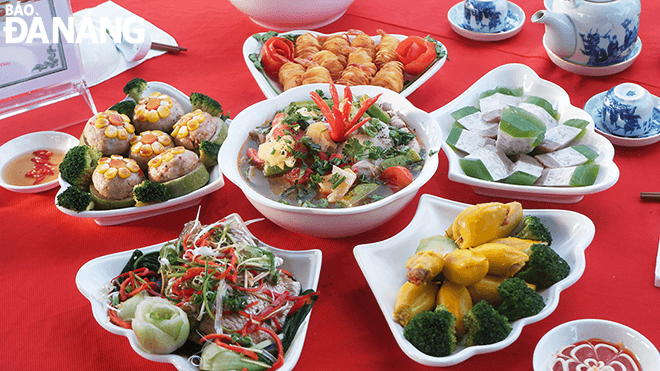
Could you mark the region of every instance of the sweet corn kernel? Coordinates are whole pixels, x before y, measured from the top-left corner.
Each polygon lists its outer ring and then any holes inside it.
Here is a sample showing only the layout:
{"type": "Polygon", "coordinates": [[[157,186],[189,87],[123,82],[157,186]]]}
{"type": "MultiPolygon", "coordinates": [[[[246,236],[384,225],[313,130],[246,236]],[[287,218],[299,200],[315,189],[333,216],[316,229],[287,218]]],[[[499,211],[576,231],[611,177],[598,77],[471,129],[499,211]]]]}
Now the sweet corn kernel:
{"type": "Polygon", "coordinates": [[[185,152],[185,148],[182,146],[178,146],[173,148],[172,148],[171,152],[175,153],[176,154],[183,154],[185,152]]]}
{"type": "Polygon", "coordinates": [[[128,168],[124,167],[117,169],[117,172],[120,178],[125,179],[131,176],[131,172],[128,168]]]}
{"type": "Polygon", "coordinates": [[[165,106],[162,105],[158,107],[157,111],[159,115],[161,118],[165,118],[169,116],[170,112],[169,108],[165,106]]]}
{"type": "Polygon", "coordinates": [[[124,127],[128,133],[133,134],[135,131],[135,127],[131,124],[125,124],[124,127]]]}
{"type": "Polygon", "coordinates": [[[152,155],[154,152],[152,149],[151,145],[142,145],[142,146],[140,149],[140,155],[144,157],[148,157],[152,155]]]}
{"type": "Polygon", "coordinates": [[[187,125],[190,131],[193,131],[199,128],[199,124],[201,123],[196,120],[190,120],[187,125]]]}
{"type": "Polygon", "coordinates": [[[110,125],[111,126],[107,126],[104,133],[105,133],[105,136],[111,139],[116,138],[117,136],[117,131],[118,131],[116,126],[110,125]]]}
{"type": "Polygon", "coordinates": [[[153,158],[149,161],[148,162],[148,166],[151,167],[158,167],[161,163],[162,161],[161,156],[158,156],[153,158]]]}
{"type": "Polygon", "coordinates": [[[124,128],[120,128],[118,129],[117,130],[117,138],[121,140],[126,140],[128,137],[128,133],[126,129],[124,128]]]}
{"type": "Polygon", "coordinates": [[[131,160],[127,162],[126,167],[130,172],[135,173],[139,172],[140,171],[140,167],[139,166],[135,160],[129,159],[131,160]]]}
{"type": "Polygon", "coordinates": [[[205,117],[203,114],[197,114],[199,115],[195,115],[194,119],[200,123],[205,121],[206,118],[205,117]]]}
{"type": "Polygon", "coordinates": [[[178,138],[185,138],[189,133],[188,127],[187,126],[183,126],[179,128],[177,135],[178,138]]]}
{"type": "Polygon", "coordinates": [[[155,93],[151,93],[149,96],[149,98],[156,98],[160,96],[162,94],[158,92],[154,92],[155,93]]]}
{"type": "Polygon", "coordinates": [[[171,161],[174,157],[174,153],[170,152],[166,152],[161,155],[162,156],[162,160],[163,162],[167,162],[171,161]]]}
{"type": "Polygon", "coordinates": [[[165,148],[160,142],[156,142],[151,145],[153,152],[154,153],[159,154],[163,152],[165,149],[165,148]]]}
{"type": "Polygon", "coordinates": [[[150,123],[154,123],[158,121],[160,118],[157,111],[154,111],[152,110],[147,113],[147,119],[150,123]]]}
{"type": "Polygon", "coordinates": [[[105,173],[110,167],[108,163],[102,163],[98,165],[96,171],[101,174],[105,173]]]}
{"type": "Polygon", "coordinates": [[[118,169],[111,167],[104,173],[103,174],[106,179],[112,179],[117,175],[118,171],[118,169]]]}
{"type": "MultiPolygon", "coordinates": [[[[131,149],[130,149],[132,153],[139,153],[143,144],[138,142],[139,143],[134,143],[131,147],[131,149]]],[[[136,138],[135,136],[134,138],[136,138]]]]}
{"type": "Polygon", "coordinates": [[[173,142],[172,141],[171,137],[164,135],[158,137],[158,142],[165,146],[169,145],[173,142]]]}

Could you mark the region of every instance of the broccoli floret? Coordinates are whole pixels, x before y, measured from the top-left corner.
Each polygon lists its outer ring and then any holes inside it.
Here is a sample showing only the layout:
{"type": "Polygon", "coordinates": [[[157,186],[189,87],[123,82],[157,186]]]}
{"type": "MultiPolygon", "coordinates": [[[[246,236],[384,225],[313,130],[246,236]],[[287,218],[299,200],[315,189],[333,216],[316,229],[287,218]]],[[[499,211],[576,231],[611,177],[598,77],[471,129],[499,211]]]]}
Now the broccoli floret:
{"type": "Polygon", "coordinates": [[[522,228],[516,233],[515,237],[523,239],[528,239],[540,241],[547,243],[550,246],[552,242],[552,237],[550,232],[548,229],[537,216],[529,215],[523,218],[520,225],[522,228]]]}
{"type": "Polygon", "coordinates": [[[171,197],[169,190],[164,184],[148,180],[145,180],[133,188],[133,197],[136,202],[136,206],[142,206],[157,203],[164,202],[170,199],[171,197]]]}
{"type": "Polygon", "coordinates": [[[130,100],[124,100],[115,104],[107,110],[112,110],[116,111],[121,114],[123,114],[127,116],[132,120],[132,119],[136,105],[136,101],[130,100]]]}
{"type": "Polygon", "coordinates": [[[535,285],[540,289],[549,287],[567,277],[570,272],[570,266],[563,258],[547,245],[543,244],[532,244],[527,251],[529,259],[520,271],[515,275],[527,282],[535,285]]]}
{"type": "Polygon", "coordinates": [[[64,190],[64,191],[57,195],[57,205],[78,212],[93,210],[94,204],[90,193],[81,190],[75,186],[71,186],[64,190]]]}
{"type": "Polygon", "coordinates": [[[463,316],[464,325],[466,330],[466,346],[481,345],[485,345],[495,343],[503,340],[508,336],[512,329],[512,327],[507,317],[500,314],[491,304],[483,299],[476,304],[467,312],[463,316]]]}
{"type": "Polygon", "coordinates": [[[503,281],[497,288],[499,295],[504,301],[496,308],[498,312],[512,321],[525,317],[533,316],[541,311],[545,306],[542,296],[533,289],[527,285],[527,283],[521,279],[516,277],[512,277],[503,281]]]}
{"type": "Polygon", "coordinates": [[[200,144],[199,151],[200,149],[200,159],[204,164],[208,168],[217,165],[217,158],[219,150],[220,150],[221,144],[211,141],[203,140],[200,144]]]}
{"type": "Polygon", "coordinates": [[[141,78],[135,78],[132,79],[124,85],[123,92],[126,94],[136,102],[138,102],[142,97],[143,92],[147,89],[147,81],[141,78]]]}
{"type": "Polygon", "coordinates": [[[66,181],[84,191],[88,190],[91,183],[91,179],[93,172],[97,165],[99,159],[103,156],[101,151],[86,145],[79,145],[68,150],[59,166],[59,170],[62,177],[66,181]]]}
{"type": "Polygon", "coordinates": [[[456,347],[457,338],[455,332],[456,317],[443,305],[438,305],[434,311],[426,311],[416,314],[409,322],[402,332],[404,336],[415,348],[428,355],[440,357],[447,356],[453,353],[456,347]]]}
{"type": "Polygon", "coordinates": [[[192,92],[190,98],[193,110],[199,109],[212,115],[219,117],[224,120],[229,119],[229,114],[225,115],[219,102],[203,94],[192,92]]]}

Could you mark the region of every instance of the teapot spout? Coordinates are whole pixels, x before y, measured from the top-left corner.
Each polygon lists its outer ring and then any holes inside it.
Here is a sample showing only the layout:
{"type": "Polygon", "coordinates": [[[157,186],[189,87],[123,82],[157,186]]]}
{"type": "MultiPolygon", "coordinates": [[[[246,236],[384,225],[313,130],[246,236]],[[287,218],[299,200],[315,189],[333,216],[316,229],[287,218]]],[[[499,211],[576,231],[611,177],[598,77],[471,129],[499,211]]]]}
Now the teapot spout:
{"type": "Polygon", "coordinates": [[[569,57],[575,53],[577,42],[574,27],[567,14],[546,10],[539,10],[531,16],[531,23],[540,23],[545,25],[546,34],[544,39],[549,49],[556,55],[561,58],[565,58],[569,57]]]}

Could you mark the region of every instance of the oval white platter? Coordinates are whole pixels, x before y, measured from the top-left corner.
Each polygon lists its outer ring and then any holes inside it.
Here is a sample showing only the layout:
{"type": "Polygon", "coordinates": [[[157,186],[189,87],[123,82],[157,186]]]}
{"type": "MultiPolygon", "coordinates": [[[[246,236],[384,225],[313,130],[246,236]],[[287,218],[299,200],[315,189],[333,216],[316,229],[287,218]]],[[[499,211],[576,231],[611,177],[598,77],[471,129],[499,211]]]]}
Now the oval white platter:
{"type": "MultiPolygon", "coordinates": [[[[255,67],[254,63],[250,59],[251,54],[259,54],[261,50],[262,45],[255,37],[249,36],[245,41],[243,47],[243,56],[246,64],[249,70],[262,91],[267,98],[272,98],[284,92],[281,85],[277,80],[271,78],[255,67]]],[[[413,82],[402,90],[400,94],[406,97],[412,93],[437,72],[443,66],[447,59],[447,51],[443,44],[442,47],[446,56],[437,60],[422,74],[416,77],[413,82]]],[[[304,30],[296,30],[282,33],[279,35],[300,35],[306,33],[310,33],[319,36],[328,36],[336,34],[342,34],[345,32],[340,32],[332,34],[325,34],[314,31],[304,30]]],[[[381,35],[371,36],[376,44],[380,43],[381,35]]],[[[409,36],[394,34],[389,34],[401,40],[405,39],[409,36]]]]}

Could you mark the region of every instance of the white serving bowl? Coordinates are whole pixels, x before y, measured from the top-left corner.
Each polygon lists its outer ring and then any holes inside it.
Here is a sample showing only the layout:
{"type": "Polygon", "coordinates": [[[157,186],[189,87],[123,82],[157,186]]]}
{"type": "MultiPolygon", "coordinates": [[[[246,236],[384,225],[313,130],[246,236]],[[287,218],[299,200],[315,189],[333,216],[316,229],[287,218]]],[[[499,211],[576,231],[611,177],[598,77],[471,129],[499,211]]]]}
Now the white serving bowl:
{"type": "MultiPolygon", "coordinates": [[[[105,302],[104,289],[109,282],[118,275],[128,261],[134,250],[129,250],[96,258],[85,263],[79,270],[75,279],[77,288],[90,302],[93,315],[98,324],[111,333],[126,337],[135,352],[146,359],[153,361],[172,364],[177,370],[186,371],[199,371],[188,358],[177,354],[155,354],[145,351],[139,343],[133,331],[114,325],[109,321],[107,312],[108,308],[105,302]]],[[[317,289],[322,261],[322,251],[316,250],[288,251],[269,246],[259,241],[247,231],[251,237],[258,242],[258,246],[271,251],[277,256],[284,260],[282,267],[292,273],[301,284],[304,289],[317,289]]],[[[299,359],[303,346],[310,317],[309,314],[300,327],[294,340],[284,358],[284,362],[280,370],[292,370],[299,359]]],[[[158,251],[166,242],[139,249],[144,253],[158,251]]]]}
{"type": "Polygon", "coordinates": [[[292,30],[297,29],[315,29],[329,24],[337,20],[343,15],[354,0],[335,0],[315,1],[293,0],[229,0],[239,11],[245,14],[255,23],[266,28],[278,31],[292,30]]]}
{"type": "MultiPolygon", "coordinates": [[[[427,153],[424,165],[420,173],[411,184],[394,194],[376,202],[360,206],[337,209],[312,208],[287,205],[271,199],[257,192],[242,176],[239,169],[239,158],[245,157],[244,146],[250,131],[272,119],[276,112],[284,108],[292,101],[311,100],[309,93],[318,89],[323,90],[326,96],[330,96],[327,84],[310,84],[291,89],[278,96],[255,104],[240,112],[234,119],[230,127],[228,136],[220,150],[218,161],[224,175],[241,189],[250,202],[267,218],[284,228],[298,233],[325,238],[334,238],[352,236],[372,229],[384,223],[393,217],[413,199],[420,187],[433,176],[438,166],[438,158],[436,154],[441,148],[442,133],[434,119],[427,113],[415,107],[406,99],[399,94],[383,88],[372,86],[359,86],[352,88],[352,94],[374,96],[382,92],[379,102],[388,102],[420,137],[427,153]]],[[[340,100],[343,96],[343,87],[337,86],[340,100]]]]}
{"type": "Polygon", "coordinates": [[[55,131],[41,131],[22,135],[7,142],[0,147],[0,186],[8,190],[20,193],[33,193],[45,191],[56,187],[59,184],[57,179],[45,183],[28,186],[17,186],[6,183],[2,176],[5,167],[12,160],[18,156],[38,150],[57,150],[65,153],[72,148],[79,144],[79,139],[69,134],[55,131]]]}
{"type": "Polygon", "coordinates": [[[615,343],[621,343],[636,355],[643,370],[657,370],[660,365],[660,354],[651,341],[635,330],[620,323],[601,319],[581,319],[561,324],[547,332],[538,342],[533,354],[533,371],[546,371],[552,356],[562,348],[581,340],[596,338],[615,343]]]}
{"type": "Polygon", "coordinates": [[[536,315],[520,319],[512,322],[512,332],[503,340],[494,344],[465,347],[464,341],[459,343],[454,353],[445,357],[435,357],[422,353],[403,337],[403,327],[393,320],[394,307],[397,293],[406,280],[406,262],[414,253],[421,240],[434,235],[444,235],[445,230],[452,224],[458,214],[470,205],[424,194],[421,198],[415,215],[410,224],[398,234],[390,238],[379,242],[355,246],[353,253],[373,293],[389,327],[396,341],[404,353],[413,360],[424,365],[442,367],[454,365],[466,360],[474,355],[498,351],[512,344],[520,335],[525,325],[537,322],[549,316],[558,306],[561,291],[574,284],[582,275],[586,267],[585,250],[593,240],[595,233],[595,226],[589,218],[581,214],[565,210],[555,210],[523,209],[523,215],[534,215],[540,218],[550,231],[553,237],[552,247],[570,265],[570,272],[567,277],[548,288],[538,291],[545,301],[545,307],[536,315]]]}
{"type": "Polygon", "coordinates": [[[475,193],[486,196],[503,197],[518,200],[529,200],[559,203],[574,203],[579,201],[586,195],[603,191],[613,186],[619,178],[619,170],[613,159],[615,149],[609,140],[594,131],[594,119],[585,111],[572,105],[568,93],[561,87],[549,81],[541,79],[530,67],[520,64],[506,64],[493,69],[477,81],[463,93],[446,105],[431,113],[440,126],[443,133],[443,149],[449,161],[448,178],[453,181],[466,184],[472,187],[475,193]],[[463,107],[477,104],[480,93],[498,87],[523,88],[523,95],[534,95],[547,99],[560,113],[560,123],[573,118],[588,120],[587,133],[581,139],[574,141],[572,145],[585,144],[596,150],[599,156],[594,162],[600,165],[600,171],[594,184],[590,186],[568,187],[527,186],[488,181],[468,176],[461,168],[459,160],[462,156],[453,150],[446,142],[454,121],[450,114],[463,107]]]}

